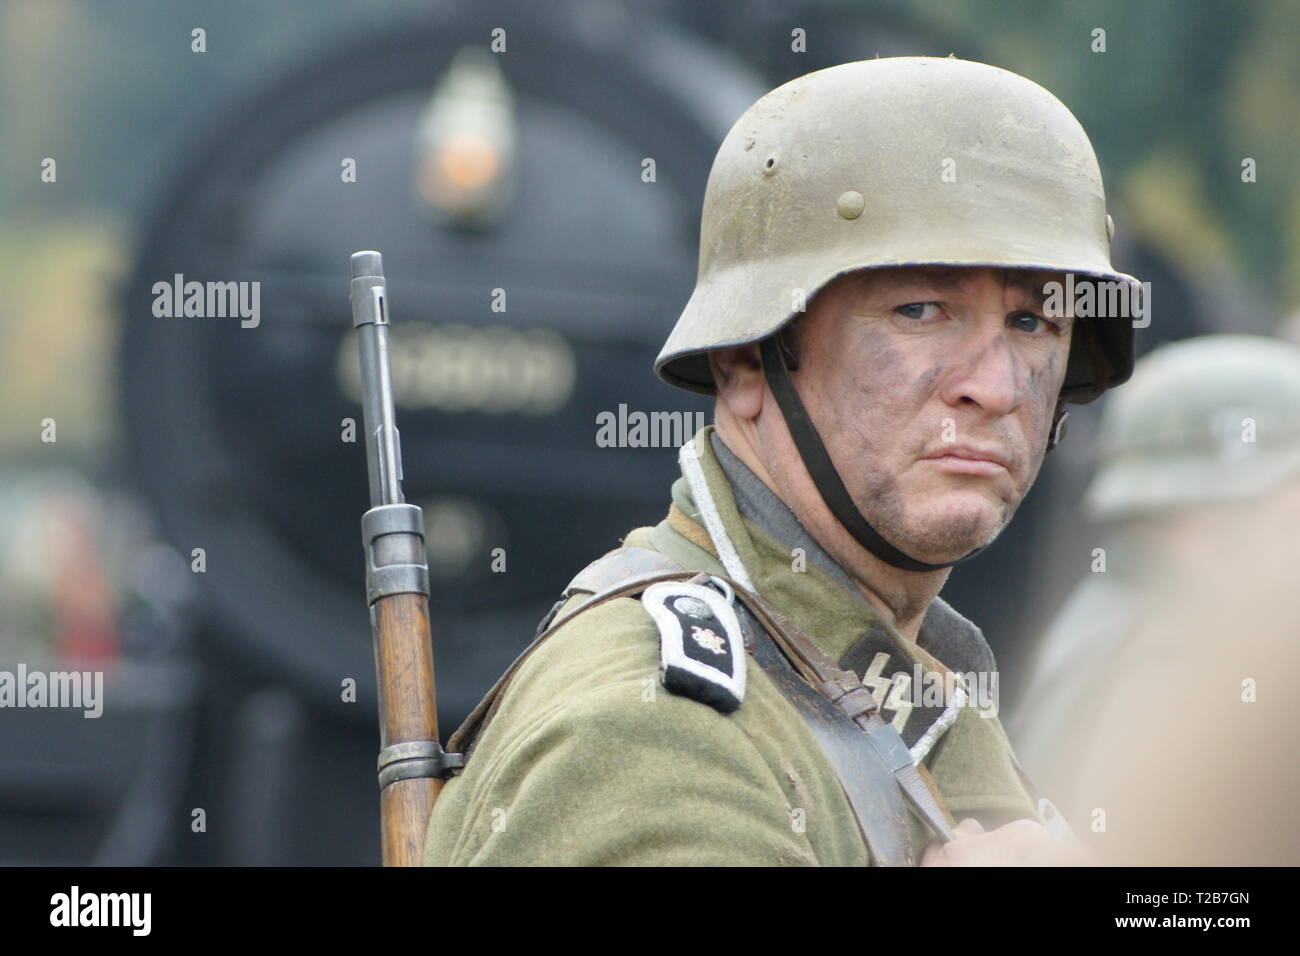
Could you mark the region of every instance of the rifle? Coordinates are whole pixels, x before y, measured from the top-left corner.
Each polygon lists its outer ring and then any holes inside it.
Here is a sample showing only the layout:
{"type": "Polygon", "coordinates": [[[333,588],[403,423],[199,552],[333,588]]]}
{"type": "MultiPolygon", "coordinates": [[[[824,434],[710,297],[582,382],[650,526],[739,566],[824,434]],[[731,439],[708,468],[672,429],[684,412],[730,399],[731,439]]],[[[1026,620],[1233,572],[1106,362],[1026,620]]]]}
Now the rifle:
{"type": "Polygon", "coordinates": [[[403,476],[399,435],[395,422],[388,340],[389,317],[381,254],[363,250],[351,256],[351,300],[354,326],[357,331],[371,507],[362,517],[362,535],[366,558],[366,585],[377,677],[380,732],[378,768],[383,866],[420,866],[430,814],[448,773],[464,764],[460,754],[446,754],[439,743],[431,636],[428,613],[428,572],[421,508],[405,501],[401,487],[403,476]]]}

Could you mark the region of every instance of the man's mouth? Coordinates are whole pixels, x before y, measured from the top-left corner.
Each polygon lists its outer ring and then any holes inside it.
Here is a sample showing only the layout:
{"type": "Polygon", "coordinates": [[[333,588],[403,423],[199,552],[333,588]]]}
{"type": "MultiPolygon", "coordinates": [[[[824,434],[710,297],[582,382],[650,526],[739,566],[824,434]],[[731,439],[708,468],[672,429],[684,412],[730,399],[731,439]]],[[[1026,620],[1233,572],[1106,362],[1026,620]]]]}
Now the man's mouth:
{"type": "Polygon", "coordinates": [[[931,462],[942,469],[954,473],[989,476],[1010,471],[1006,458],[994,449],[982,449],[971,446],[959,445],[949,445],[936,450],[922,459],[931,462]]]}

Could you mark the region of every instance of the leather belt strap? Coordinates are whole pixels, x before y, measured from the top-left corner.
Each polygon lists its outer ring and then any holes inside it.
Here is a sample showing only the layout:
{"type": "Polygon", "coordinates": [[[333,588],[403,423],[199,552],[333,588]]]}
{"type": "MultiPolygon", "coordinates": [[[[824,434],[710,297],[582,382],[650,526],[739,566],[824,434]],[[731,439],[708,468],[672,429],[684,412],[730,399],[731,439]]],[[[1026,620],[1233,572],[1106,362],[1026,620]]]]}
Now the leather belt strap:
{"type": "Polygon", "coordinates": [[[913,865],[915,860],[911,842],[907,808],[900,790],[886,767],[861,731],[846,720],[842,711],[814,689],[799,675],[745,605],[737,609],[748,643],[752,640],[754,658],[802,719],[835,772],[875,865],[913,865]]]}
{"type": "Polygon", "coordinates": [[[785,656],[804,679],[861,731],[874,750],[878,760],[886,766],[913,807],[937,835],[947,842],[954,839],[954,821],[926,776],[921,775],[898,731],[878,716],[874,698],[855,673],[842,669],[812,641],[756,595],[737,588],[736,593],[759,618],[760,627],[780,648],[785,656]]]}

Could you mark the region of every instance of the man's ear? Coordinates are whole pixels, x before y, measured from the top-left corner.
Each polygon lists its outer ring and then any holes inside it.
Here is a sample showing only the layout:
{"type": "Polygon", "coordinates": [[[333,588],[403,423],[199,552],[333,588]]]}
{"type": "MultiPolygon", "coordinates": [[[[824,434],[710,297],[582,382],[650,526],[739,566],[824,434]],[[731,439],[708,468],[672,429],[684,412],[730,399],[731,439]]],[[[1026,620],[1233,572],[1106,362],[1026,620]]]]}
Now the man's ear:
{"type": "Polygon", "coordinates": [[[766,383],[762,368],[758,344],[734,348],[716,350],[709,353],[708,358],[717,389],[718,400],[726,404],[732,415],[741,420],[754,420],[761,410],[766,383]]]}

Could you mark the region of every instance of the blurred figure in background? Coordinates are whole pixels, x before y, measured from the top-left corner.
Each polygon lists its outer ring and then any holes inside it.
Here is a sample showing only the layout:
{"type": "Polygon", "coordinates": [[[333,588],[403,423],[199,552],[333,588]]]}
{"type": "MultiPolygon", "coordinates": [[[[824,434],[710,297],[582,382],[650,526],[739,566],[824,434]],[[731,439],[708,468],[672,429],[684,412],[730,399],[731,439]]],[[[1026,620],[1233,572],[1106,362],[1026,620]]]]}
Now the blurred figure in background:
{"type": "Polygon", "coordinates": [[[137,497],[103,479],[95,481],[69,467],[6,471],[0,483],[0,865],[141,866],[167,861],[190,821],[180,799],[191,767],[198,684],[192,642],[195,614],[193,575],[180,553],[160,540],[158,529],[137,497]]]}
{"type": "Polygon", "coordinates": [[[1300,351],[1288,342],[1253,336],[1216,334],[1166,345],[1139,362],[1129,386],[1113,398],[1102,415],[1100,471],[1087,494],[1085,508],[1103,527],[1091,554],[1091,574],[1068,599],[1043,641],[1033,679],[1010,728],[1023,767],[1079,834],[1091,838],[1106,863],[1163,865],[1296,863],[1300,859],[1295,818],[1297,799],[1295,724],[1284,685],[1300,655],[1300,614],[1295,601],[1300,549],[1300,351]]]}

